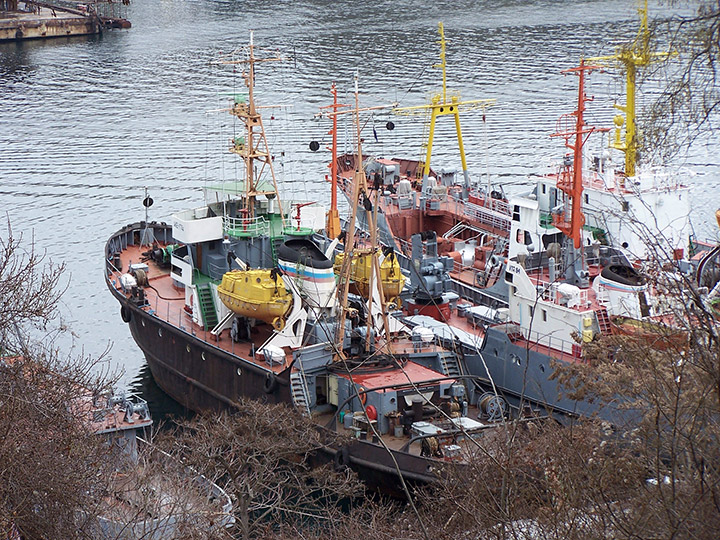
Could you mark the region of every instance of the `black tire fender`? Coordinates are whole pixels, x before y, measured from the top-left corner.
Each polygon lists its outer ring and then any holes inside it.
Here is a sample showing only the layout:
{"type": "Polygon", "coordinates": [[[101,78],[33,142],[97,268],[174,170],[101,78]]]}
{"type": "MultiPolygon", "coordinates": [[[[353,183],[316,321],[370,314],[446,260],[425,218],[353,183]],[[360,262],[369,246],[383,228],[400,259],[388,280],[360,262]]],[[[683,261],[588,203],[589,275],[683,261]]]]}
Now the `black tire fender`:
{"type": "Polygon", "coordinates": [[[349,450],[347,446],[344,446],[336,450],[334,457],[334,469],[339,472],[343,470],[348,467],[350,463],[349,454],[349,450]]]}
{"type": "Polygon", "coordinates": [[[268,394],[273,393],[277,386],[277,378],[273,372],[268,372],[266,375],[263,387],[264,392],[268,394]]]}
{"type": "Polygon", "coordinates": [[[128,307],[124,306],[122,306],[120,311],[122,320],[126,323],[130,322],[132,318],[132,313],[128,307]]]}

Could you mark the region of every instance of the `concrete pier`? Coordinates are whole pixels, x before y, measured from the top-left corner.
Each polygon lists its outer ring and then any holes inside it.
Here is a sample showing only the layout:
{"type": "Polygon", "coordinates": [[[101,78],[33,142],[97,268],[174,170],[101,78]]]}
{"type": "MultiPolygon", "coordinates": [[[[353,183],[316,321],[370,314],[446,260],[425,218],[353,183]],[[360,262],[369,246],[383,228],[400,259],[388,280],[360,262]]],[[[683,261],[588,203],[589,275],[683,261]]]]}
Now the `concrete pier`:
{"type": "Polygon", "coordinates": [[[130,23],[123,19],[110,19],[101,17],[94,13],[62,7],[57,7],[46,4],[32,4],[33,11],[0,11],[0,41],[6,41],[28,39],[98,34],[105,28],[130,28],[130,23]]]}

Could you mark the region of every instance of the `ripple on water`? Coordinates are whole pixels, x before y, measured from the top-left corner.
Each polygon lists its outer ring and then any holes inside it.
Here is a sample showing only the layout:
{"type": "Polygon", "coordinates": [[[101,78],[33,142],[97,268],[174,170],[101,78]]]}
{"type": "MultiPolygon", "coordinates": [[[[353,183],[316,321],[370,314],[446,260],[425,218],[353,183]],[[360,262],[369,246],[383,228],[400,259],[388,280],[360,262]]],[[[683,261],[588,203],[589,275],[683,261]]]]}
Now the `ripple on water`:
{"type": "MultiPolygon", "coordinates": [[[[324,178],[329,153],[308,151],[311,139],[329,144],[328,122],[312,119],[320,106],[330,103],[329,85],[337,81],[342,101],[350,102],[354,73],[358,70],[363,105],[401,101],[404,106],[422,104],[438,86],[440,73],[429,66],[437,62],[437,22],[443,19],[447,40],[448,86],[467,99],[491,98],[497,101],[485,114],[469,113],[462,120],[469,169],[475,179],[485,172],[514,191],[527,189],[527,175],[546,171],[549,162],[565,153],[561,143],[549,137],[560,115],[574,110],[575,80],[559,72],[576,64],[581,56],[610,53],[613,40],[635,36],[635,6],[625,0],[576,1],[546,0],[530,3],[520,0],[440,0],[420,6],[412,0],[379,0],[371,6],[347,0],[319,0],[238,2],[231,0],[144,0],[128,7],[133,29],[97,37],[0,45],[0,201],[16,231],[34,232],[36,241],[54,260],[66,260],[71,277],[63,313],[88,353],[98,355],[113,341],[109,357],[113,367],[125,367],[127,384],[140,373],[144,360],[105,289],[101,274],[104,240],[122,225],[145,217],[141,203],[146,186],[155,200],[149,218],[165,221],[170,213],[201,202],[199,189],[205,182],[237,179],[238,169],[226,146],[234,131],[230,115],[218,111],[227,105],[227,93],[244,91],[241,78],[226,66],[212,65],[219,55],[246,43],[251,26],[258,46],[282,53],[287,62],[259,66],[257,96],[265,105],[284,105],[264,116],[275,164],[285,194],[328,203],[329,193],[324,178]]],[[[380,110],[369,118],[365,152],[388,157],[421,157],[423,118],[394,116],[380,110]],[[397,127],[392,133],[383,128],[390,118],[397,127]]],[[[709,141],[691,150],[685,161],[695,169],[697,229],[707,236],[717,233],[711,214],[720,204],[720,169],[716,141],[709,141]]],[[[608,73],[592,75],[590,91],[597,97],[587,113],[592,122],[607,125],[613,116],[612,99],[621,88],[608,73]]],[[[439,122],[432,163],[439,168],[460,169],[452,122],[439,122]]],[[[342,120],[341,140],[349,128],[342,120]]],[[[651,1],[651,14],[662,9],[651,1]]]]}

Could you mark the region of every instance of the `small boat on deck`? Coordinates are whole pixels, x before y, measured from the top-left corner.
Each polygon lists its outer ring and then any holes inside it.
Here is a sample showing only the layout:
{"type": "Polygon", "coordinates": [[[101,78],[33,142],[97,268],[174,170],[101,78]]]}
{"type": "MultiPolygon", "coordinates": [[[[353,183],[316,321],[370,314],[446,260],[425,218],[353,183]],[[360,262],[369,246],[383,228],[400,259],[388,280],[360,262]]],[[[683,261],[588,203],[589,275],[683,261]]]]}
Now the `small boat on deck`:
{"type": "Polygon", "coordinates": [[[283,282],[279,277],[279,273],[272,269],[249,269],[245,270],[234,270],[227,272],[223,275],[221,283],[217,288],[217,294],[224,305],[238,316],[257,319],[271,324],[280,331],[284,326],[284,317],[291,307],[292,295],[286,290],[283,282]]]}
{"type": "MultiPolygon", "coordinates": [[[[406,280],[396,256],[392,248],[384,248],[383,256],[379,264],[380,276],[385,302],[393,302],[396,306],[400,305],[400,295],[405,285],[406,280]]],[[[370,293],[372,275],[374,274],[373,261],[379,257],[378,248],[373,252],[369,249],[356,248],[353,256],[350,269],[351,283],[354,292],[366,298],[370,293]]],[[[341,274],[345,260],[344,252],[340,252],[335,256],[334,269],[336,274],[341,274]]]]}

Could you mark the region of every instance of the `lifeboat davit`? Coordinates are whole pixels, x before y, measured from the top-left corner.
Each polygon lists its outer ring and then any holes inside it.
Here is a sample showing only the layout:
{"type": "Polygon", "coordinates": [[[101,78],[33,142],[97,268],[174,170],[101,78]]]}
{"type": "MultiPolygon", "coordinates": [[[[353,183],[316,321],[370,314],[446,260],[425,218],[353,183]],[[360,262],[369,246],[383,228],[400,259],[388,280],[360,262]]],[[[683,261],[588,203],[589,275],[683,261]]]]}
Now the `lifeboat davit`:
{"type": "Polygon", "coordinates": [[[251,269],[247,270],[232,270],[223,275],[222,281],[217,290],[219,297],[223,304],[236,314],[245,317],[258,319],[272,325],[277,330],[282,330],[285,323],[284,317],[289,311],[292,304],[292,295],[286,290],[285,285],[278,271],[273,269],[251,269]]]}
{"type": "MultiPolygon", "coordinates": [[[[385,301],[393,301],[399,305],[399,296],[405,284],[405,278],[394,252],[389,252],[380,265],[380,273],[385,301]]],[[[356,249],[351,260],[350,279],[358,294],[366,298],[369,296],[369,286],[372,270],[373,252],[356,249]]],[[[340,275],[343,269],[344,253],[338,253],[335,258],[334,269],[336,274],[340,275]]]]}

